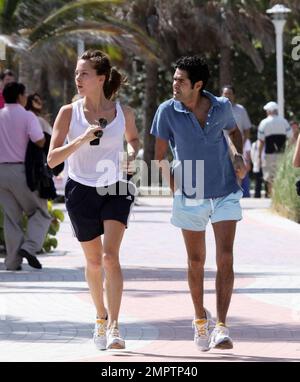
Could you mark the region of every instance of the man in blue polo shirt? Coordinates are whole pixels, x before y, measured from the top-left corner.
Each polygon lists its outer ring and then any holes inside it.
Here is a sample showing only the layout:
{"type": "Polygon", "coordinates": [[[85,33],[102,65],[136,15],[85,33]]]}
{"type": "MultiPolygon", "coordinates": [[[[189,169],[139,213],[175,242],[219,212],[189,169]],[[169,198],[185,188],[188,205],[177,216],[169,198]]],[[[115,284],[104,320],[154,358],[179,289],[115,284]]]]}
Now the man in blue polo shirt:
{"type": "Polygon", "coordinates": [[[155,159],[158,160],[164,176],[169,178],[174,197],[171,223],[182,230],[188,257],[188,281],[195,311],[193,323],[195,331],[194,341],[201,351],[206,351],[211,348],[230,349],[233,345],[226,323],[226,318],[232,294],[234,278],[233,267],[233,245],[237,221],[241,220],[242,216],[239,200],[243,195],[236,177],[242,178],[246,172],[242,156],[236,152],[232,156],[223,130],[227,130],[238,152],[242,153],[242,137],[234,119],[230,102],[227,98],[215,96],[204,90],[209,77],[209,69],[204,59],[197,56],[180,58],[176,63],[176,69],[173,79],[173,98],[160,105],[153,120],[151,132],[156,138],[155,159]],[[210,313],[203,306],[203,289],[205,254],[205,231],[209,218],[212,222],[216,243],[217,276],[216,281],[217,303],[217,323],[213,327],[210,313]],[[170,144],[174,159],[171,171],[165,158],[170,144]]]}

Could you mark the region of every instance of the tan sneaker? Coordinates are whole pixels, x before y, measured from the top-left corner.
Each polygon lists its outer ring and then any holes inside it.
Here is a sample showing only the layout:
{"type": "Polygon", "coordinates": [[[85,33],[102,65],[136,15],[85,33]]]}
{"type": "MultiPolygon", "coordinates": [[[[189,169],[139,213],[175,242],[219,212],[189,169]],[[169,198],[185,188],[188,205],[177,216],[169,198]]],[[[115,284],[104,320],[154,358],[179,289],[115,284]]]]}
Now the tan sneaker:
{"type": "Polygon", "coordinates": [[[211,335],[210,346],[210,348],[223,349],[232,349],[233,347],[233,342],[230,336],[229,335],[229,329],[222,323],[218,323],[215,327],[211,335]]]}
{"type": "Polygon", "coordinates": [[[204,352],[210,350],[210,345],[209,347],[210,339],[210,330],[212,322],[211,318],[211,314],[205,309],[206,317],[205,319],[194,319],[192,325],[194,329],[194,341],[196,345],[199,350],[204,352]]]}
{"type": "Polygon", "coordinates": [[[117,323],[118,322],[114,321],[109,329],[108,328],[107,335],[107,349],[124,349],[125,347],[125,341],[120,335],[117,323]]]}
{"type": "Polygon", "coordinates": [[[98,350],[106,350],[107,344],[107,319],[96,319],[95,327],[94,332],[93,339],[96,346],[98,350]]]}

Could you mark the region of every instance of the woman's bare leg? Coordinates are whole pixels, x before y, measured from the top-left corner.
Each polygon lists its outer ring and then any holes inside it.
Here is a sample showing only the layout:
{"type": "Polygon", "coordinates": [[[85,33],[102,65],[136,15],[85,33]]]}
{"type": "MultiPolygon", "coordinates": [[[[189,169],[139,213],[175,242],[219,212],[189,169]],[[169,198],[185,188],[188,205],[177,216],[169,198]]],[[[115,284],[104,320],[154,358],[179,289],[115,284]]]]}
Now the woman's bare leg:
{"type": "Polygon", "coordinates": [[[103,257],[103,265],[105,272],[105,289],[107,300],[109,319],[108,327],[115,321],[118,322],[118,318],[119,314],[123,289],[123,277],[119,261],[119,251],[125,228],[124,224],[114,220],[106,220],[104,223],[103,257]]]}
{"type": "Polygon", "coordinates": [[[88,242],[82,242],[80,243],[83,249],[85,255],[86,261],[85,275],[94,304],[96,308],[98,318],[106,318],[107,312],[104,304],[103,287],[103,272],[102,263],[103,249],[101,239],[102,238],[98,237],[88,242]]]}

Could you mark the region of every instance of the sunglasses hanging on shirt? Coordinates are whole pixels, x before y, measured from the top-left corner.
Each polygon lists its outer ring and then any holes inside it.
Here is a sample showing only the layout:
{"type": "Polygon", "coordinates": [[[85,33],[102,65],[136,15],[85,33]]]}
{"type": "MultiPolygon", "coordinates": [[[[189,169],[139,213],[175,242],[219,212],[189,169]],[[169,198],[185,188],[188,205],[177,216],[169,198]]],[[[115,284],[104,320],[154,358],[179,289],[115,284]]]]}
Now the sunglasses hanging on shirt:
{"type": "MultiPolygon", "coordinates": [[[[94,134],[96,137],[97,138],[91,141],[90,140],[90,145],[99,145],[100,143],[100,138],[102,137],[103,133],[103,131],[101,130],[94,133],[94,134]]],[[[99,118],[98,121],[99,126],[103,129],[105,129],[107,125],[107,120],[103,118],[99,118]]]]}

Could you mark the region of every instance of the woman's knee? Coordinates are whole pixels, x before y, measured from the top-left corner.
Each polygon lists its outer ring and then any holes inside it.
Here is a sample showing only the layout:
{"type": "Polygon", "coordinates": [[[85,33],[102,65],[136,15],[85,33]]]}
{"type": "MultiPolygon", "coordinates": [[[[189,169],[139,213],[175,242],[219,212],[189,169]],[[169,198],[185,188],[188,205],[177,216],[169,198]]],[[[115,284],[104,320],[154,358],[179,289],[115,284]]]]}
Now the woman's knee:
{"type": "Polygon", "coordinates": [[[102,266],[102,262],[100,254],[99,256],[91,257],[86,257],[86,269],[89,271],[97,272],[101,270],[102,266]]]}
{"type": "Polygon", "coordinates": [[[104,252],[103,257],[103,265],[104,269],[108,270],[110,269],[119,268],[120,266],[118,253],[111,252],[106,251],[108,252],[104,252]]]}

